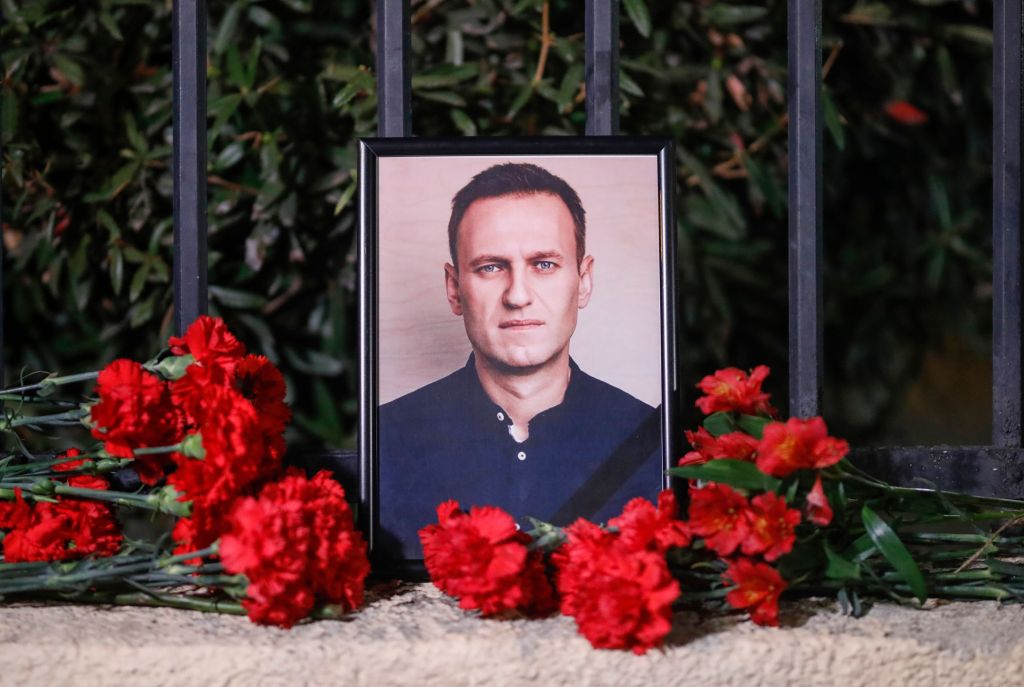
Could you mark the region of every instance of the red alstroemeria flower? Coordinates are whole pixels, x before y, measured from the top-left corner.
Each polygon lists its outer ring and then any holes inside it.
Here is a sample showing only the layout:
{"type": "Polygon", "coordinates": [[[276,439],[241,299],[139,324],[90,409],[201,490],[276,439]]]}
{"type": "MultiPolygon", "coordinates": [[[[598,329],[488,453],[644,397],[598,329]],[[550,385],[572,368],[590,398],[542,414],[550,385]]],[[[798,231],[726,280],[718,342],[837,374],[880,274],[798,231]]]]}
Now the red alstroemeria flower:
{"type": "Polygon", "coordinates": [[[701,465],[711,460],[726,459],[753,461],[759,441],[757,439],[743,432],[738,431],[725,434],[718,437],[713,436],[705,428],[700,427],[696,432],[686,431],[685,435],[687,440],[695,450],[687,453],[679,462],[678,466],[701,465]]]}
{"type": "Polygon", "coordinates": [[[778,571],[766,564],[752,561],[746,558],[739,558],[729,562],[729,566],[724,576],[725,581],[734,584],[735,588],[727,593],[726,600],[731,606],[738,609],[749,609],[751,619],[758,625],[778,626],[778,603],[781,593],[787,588],[787,584],[778,571]]]}
{"type": "Polygon", "coordinates": [[[750,529],[748,514],[749,505],[745,497],[728,486],[723,484],[712,483],[700,489],[692,488],[690,492],[689,519],[689,526],[692,533],[704,537],[706,546],[722,556],[729,556],[747,539],[750,529]]]}
{"type": "Polygon", "coordinates": [[[245,355],[245,347],[229,330],[222,319],[202,315],[193,322],[182,337],[171,337],[168,342],[171,352],[175,355],[192,355],[197,363],[203,366],[217,365],[232,373],[238,359],[245,355]]]}
{"type": "Polygon", "coordinates": [[[773,417],[777,411],[768,403],[770,395],[761,390],[762,384],[771,371],[767,366],[759,365],[749,375],[738,368],[727,368],[716,371],[713,375],[706,376],[696,385],[705,395],[698,399],[695,404],[702,412],[709,415],[721,411],[733,411],[750,415],[766,414],[773,417]]]}
{"type": "Polygon", "coordinates": [[[750,525],[750,533],[743,543],[743,553],[748,555],[763,554],[766,561],[773,561],[792,550],[796,538],[795,528],[801,519],[799,510],[787,508],[786,500],[774,493],[768,492],[751,498],[751,507],[748,513],[750,525]]]}
{"type": "Polygon", "coordinates": [[[664,554],[670,547],[684,547],[690,544],[691,537],[687,525],[677,518],[678,508],[674,493],[667,488],[659,494],[657,508],[646,499],[636,498],[627,503],[621,515],[611,519],[608,524],[618,529],[621,543],[628,548],[653,551],[664,554]]]}
{"type": "Polygon", "coordinates": [[[455,501],[448,501],[437,506],[438,522],[418,530],[424,553],[424,561],[432,582],[443,592],[458,599],[460,607],[467,610],[479,609],[482,615],[491,616],[513,611],[531,615],[545,615],[556,609],[556,600],[546,577],[541,551],[529,551],[530,537],[517,529],[515,519],[502,509],[494,507],[474,507],[466,514],[455,501]]]}
{"type": "Polygon", "coordinates": [[[663,553],[649,550],[638,550],[624,543],[620,535],[581,519],[566,528],[567,541],[551,557],[556,569],[556,585],[561,596],[561,612],[575,619],[580,633],[596,648],[630,649],[638,655],[660,645],[671,628],[672,605],[680,593],[678,582],[671,576],[663,553]]]}
{"type": "Polygon", "coordinates": [[[820,416],[808,419],[790,418],[786,423],[776,422],[770,423],[765,427],[758,449],[756,464],[761,471],[776,477],[784,477],[799,469],[820,469],[828,467],[840,461],[849,451],[849,445],[846,441],[829,436],[825,422],[820,416]]]}
{"type": "Polygon", "coordinates": [[[833,513],[826,495],[824,492],[820,475],[818,475],[812,489],[808,494],[806,500],[806,511],[808,519],[813,523],[820,526],[827,526],[832,521],[833,513]]]}
{"type": "Polygon", "coordinates": [[[928,115],[917,107],[905,101],[893,101],[888,103],[884,106],[884,110],[887,116],[899,123],[908,126],[915,126],[923,124],[928,121],[928,115]]]}
{"type": "Polygon", "coordinates": [[[342,488],[325,470],[310,479],[294,468],[278,481],[266,485],[257,496],[238,499],[227,520],[227,529],[221,540],[220,554],[226,570],[232,574],[244,574],[249,581],[243,605],[254,622],[288,627],[307,616],[317,602],[339,604],[346,610],[357,608],[363,601],[365,579],[369,571],[365,542],[356,528],[342,488]]]}
{"type": "MultiPolygon", "coordinates": [[[[96,390],[99,401],[90,407],[91,436],[104,442],[107,452],[118,458],[134,458],[133,449],[173,445],[183,438],[181,418],[171,401],[167,384],[158,377],[144,370],[140,364],[126,359],[119,359],[112,362],[99,373],[96,390]]],[[[163,455],[137,457],[132,465],[145,485],[154,485],[163,477],[171,462],[163,455]]]]}

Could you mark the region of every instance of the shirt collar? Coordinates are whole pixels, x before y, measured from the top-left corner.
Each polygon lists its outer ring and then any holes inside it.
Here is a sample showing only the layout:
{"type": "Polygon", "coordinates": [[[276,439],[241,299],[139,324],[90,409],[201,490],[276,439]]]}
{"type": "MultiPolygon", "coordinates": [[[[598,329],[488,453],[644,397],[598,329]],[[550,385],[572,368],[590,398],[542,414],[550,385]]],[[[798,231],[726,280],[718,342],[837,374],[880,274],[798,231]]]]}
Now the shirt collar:
{"type": "MultiPolygon", "coordinates": [[[[461,387],[466,390],[466,405],[468,412],[483,420],[496,421],[499,413],[504,416],[503,425],[511,424],[507,412],[492,400],[483,388],[478,376],[475,365],[475,353],[470,353],[466,364],[458,373],[462,382],[461,387]]],[[[573,359],[569,357],[570,379],[562,403],[539,413],[531,421],[531,427],[536,421],[557,415],[576,406],[585,393],[583,377],[585,376],[573,359]]]]}

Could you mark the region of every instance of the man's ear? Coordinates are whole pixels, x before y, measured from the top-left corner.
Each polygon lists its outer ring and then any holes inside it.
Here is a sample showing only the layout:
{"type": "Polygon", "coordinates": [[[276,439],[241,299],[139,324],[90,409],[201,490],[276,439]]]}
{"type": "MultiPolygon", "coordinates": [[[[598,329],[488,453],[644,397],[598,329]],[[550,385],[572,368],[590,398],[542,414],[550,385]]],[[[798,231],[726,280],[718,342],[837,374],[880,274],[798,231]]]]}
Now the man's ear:
{"type": "Polygon", "coordinates": [[[594,259],[590,255],[584,257],[580,265],[580,273],[578,289],[578,308],[581,309],[586,307],[591,296],[593,284],[594,259]]]}
{"type": "Polygon", "coordinates": [[[459,277],[457,269],[451,264],[446,263],[444,267],[445,275],[445,285],[447,297],[450,307],[454,315],[458,316],[462,316],[462,309],[459,291],[459,277]]]}

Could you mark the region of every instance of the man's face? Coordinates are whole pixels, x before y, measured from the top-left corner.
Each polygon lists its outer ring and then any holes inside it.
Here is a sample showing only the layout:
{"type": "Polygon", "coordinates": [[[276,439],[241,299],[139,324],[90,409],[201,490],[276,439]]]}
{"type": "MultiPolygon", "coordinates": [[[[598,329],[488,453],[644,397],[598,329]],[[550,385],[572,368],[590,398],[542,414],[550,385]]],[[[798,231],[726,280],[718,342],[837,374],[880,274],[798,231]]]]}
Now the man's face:
{"type": "Polygon", "coordinates": [[[559,197],[551,194],[532,194],[481,199],[470,204],[459,226],[456,255],[458,269],[449,264],[445,266],[447,295],[453,313],[463,317],[468,338],[477,354],[493,366],[511,373],[525,373],[567,354],[569,341],[577,323],[577,311],[588,304],[592,286],[592,258],[588,255],[577,268],[574,224],[568,209],[559,197]]]}

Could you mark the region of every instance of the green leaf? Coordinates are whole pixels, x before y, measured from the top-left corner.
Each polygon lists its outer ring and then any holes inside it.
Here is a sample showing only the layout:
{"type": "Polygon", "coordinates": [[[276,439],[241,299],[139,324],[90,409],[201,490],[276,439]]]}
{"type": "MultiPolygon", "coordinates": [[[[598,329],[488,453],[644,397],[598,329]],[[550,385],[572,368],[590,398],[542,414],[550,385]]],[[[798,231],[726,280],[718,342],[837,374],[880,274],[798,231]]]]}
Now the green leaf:
{"type": "Polygon", "coordinates": [[[245,75],[239,51],[236,45],[233,44],[228,47],[226,54],[228,76],[230,83],[239,89],[246,89],[245,75]]]}
{"type": "Polygon", "coordinates": [[[113,38],[119,41],[123,41],[123,37],[117,25],[115,20],[108,10],[102,9],[98,14],[99,21],[113,38]]]}
{"type": "Polygon", "coordinates": [[[358,184],[353,181],[342,193],[334,208],[334,214],[335,216],[341,213],[351,200],[357,188],[358,184]]]}
{"type": "Polygon", "coordinates": [[[718,2],[710,5],[704,12],[704,17],[707,22],[717,27],[727,27],[756,21],[768,15],[768,8],[760,6],[747,6],[731,5],[718,2]]]}
{"type": "Polygon", "coordinates": [[[638,84],[624,71],[620,69],[619,76],[620,88],[624,93],[638,97],[643,97],[644,93],[638,84]]]}
{"type": "Polygon", "coordinates": [[[129,301],[133,303],[136,302],[144,287],[147,279],[151,270],[151,266],[149,262],[143,262],[135,273],[131,282],[129,289],[129,301]]]}
{"type": "Polygon", "coordinates": [[[475,136],[477,133],[476,123],[461,109],[451,109],[450,116],[453,122],[465,136],[475,136]]]}
{"type": "Polygon", "coordinates": [[[238,24],[241,12],[245,5],[240,2],[232,2],[229,5],[222,18],[212,45],[212,51],[214,55],[218,55],[222,54],[234,38],[234,34],[238,24]]]}
{"type": "Polygon", "coordinates": [[[420,98],[427,100],[457,107],[465,107],[467,103],[464,98],[453,91],[422,91],[414,93],[420,98]]]}
{"type": "Polygon", "coordinates": [[[772,422],[771,419],[758,416],[745,415],[740,415],[737,425],[739,429],[756,438],[761,439],[763,435],[763,431],[766,425],[772,422]]]}
{"type": "Polygon", "coordinates": [[[223,305],[233,309],[254,309],[262,307],[267,301],[266,297],[258,294],[241,290],[218,286],[211,286],[208,289],[211,297],[223,305]]]}
{"type": "Polygon", "coordinates": [[[526,104],[532,96],[534,91],[531,83],[527,81],[521,88],[509,109],[508,118],[513,118],[526,104]]]}
{"type": "Polygon", "coordinates": [[[906,582],[917,599],[923,603],[928,595],[924,579],[919,568],[907,548],[888,524],[867,505],[863,505],[861,512],[861,517],[867,533],[876,547],[906,582]]]}
{"type": "Polygon", "coordinates": [[[115,295],[120,295],[123,285],[124,263],[123,251],[116,247],[112,247],[109,254],[111,284],[115,295]]]}
{"type": "Polygon", "coordinates": [[[825,124],[836,146],[839,150],[843,150],[845,146],[845,133],[838,110],[832,97],[828,89],[823,89],[822,96],[822,100],[825,124]]]}
{"type": "Polygon", "coordinates": [[[705,418],[703,425],[707,431],[716,437],[735,431],[736,426],[731,413],[721,411],[712,414],[705,418]]]}
{"type": "Polygon", "coordinates": [[[860,579],[860,565],[844,558],[833,551],[829,545],[825,542],[824,549],[828,562],[825,572],[827,579],[848,580],[855,580],[860,579]]]}
{"type": "Polygon", "coordinates": [[[747,154],[743,153],[741,157],[751,182],[755,184],[764,197],[772,214],[778,217],[782,216],[786,202],[783,192],[767,169],[747,154]]]}
{"type": "Polygon", "coordinates": [[[651,16],[644,0],[623,0],[624,8],[630,20],[640,34],[646,38],[650,36],[652,27],[651,16]]]}
{"type": "Polygon", "coordinates": [[[373,92],[375,85],[374,76],[366,70],[359,71],[353,79],[349,81],[343,89],[337,93],[332,101],[332,107],[341,108],[363,91],[369,92],[373,92]]]}
{"type": "Polygon", "coordinates": [[[53,52],[52,57],[55,68],[60,72],[72,83],[78,86],[84,85],[85,79],[85,74],[83,68],[74,60],[60,52],[53,52]]]}
{"type": "Polygon", "coordinates": [[[558,106],[560,111],[564,111],[569,108],[584,76],[584,68],[583,64],[575,63],[568,68],[559,87],[557,96],[558,106]]]}
{"type": "Polygon", "coordinates": [[[465,80],[476,77],[479,71],[477,63],[470,63],[459,65],[445,63],[413,76],[411,85],[413,89],[424,89],[454,86],[465,80]]]}
{"type": "Polygon", "coordinates": [[[703,465],[671,468],[668,473],[674,476],[726,484],[735,488],[741,489],[763,491],[776,491],[781,485],[781,481],[761,472],[755,464],[745,461],[726,459],[711,460],[703,465]]]}
{"type": "Polygon", "coordinates": [[[0,136],[3,143],[7,143],[11,141],[17,130],[18,114],[18,101],[16,96],[10,88],[4,88],[2,96],[0,100],[0,136]]]}

